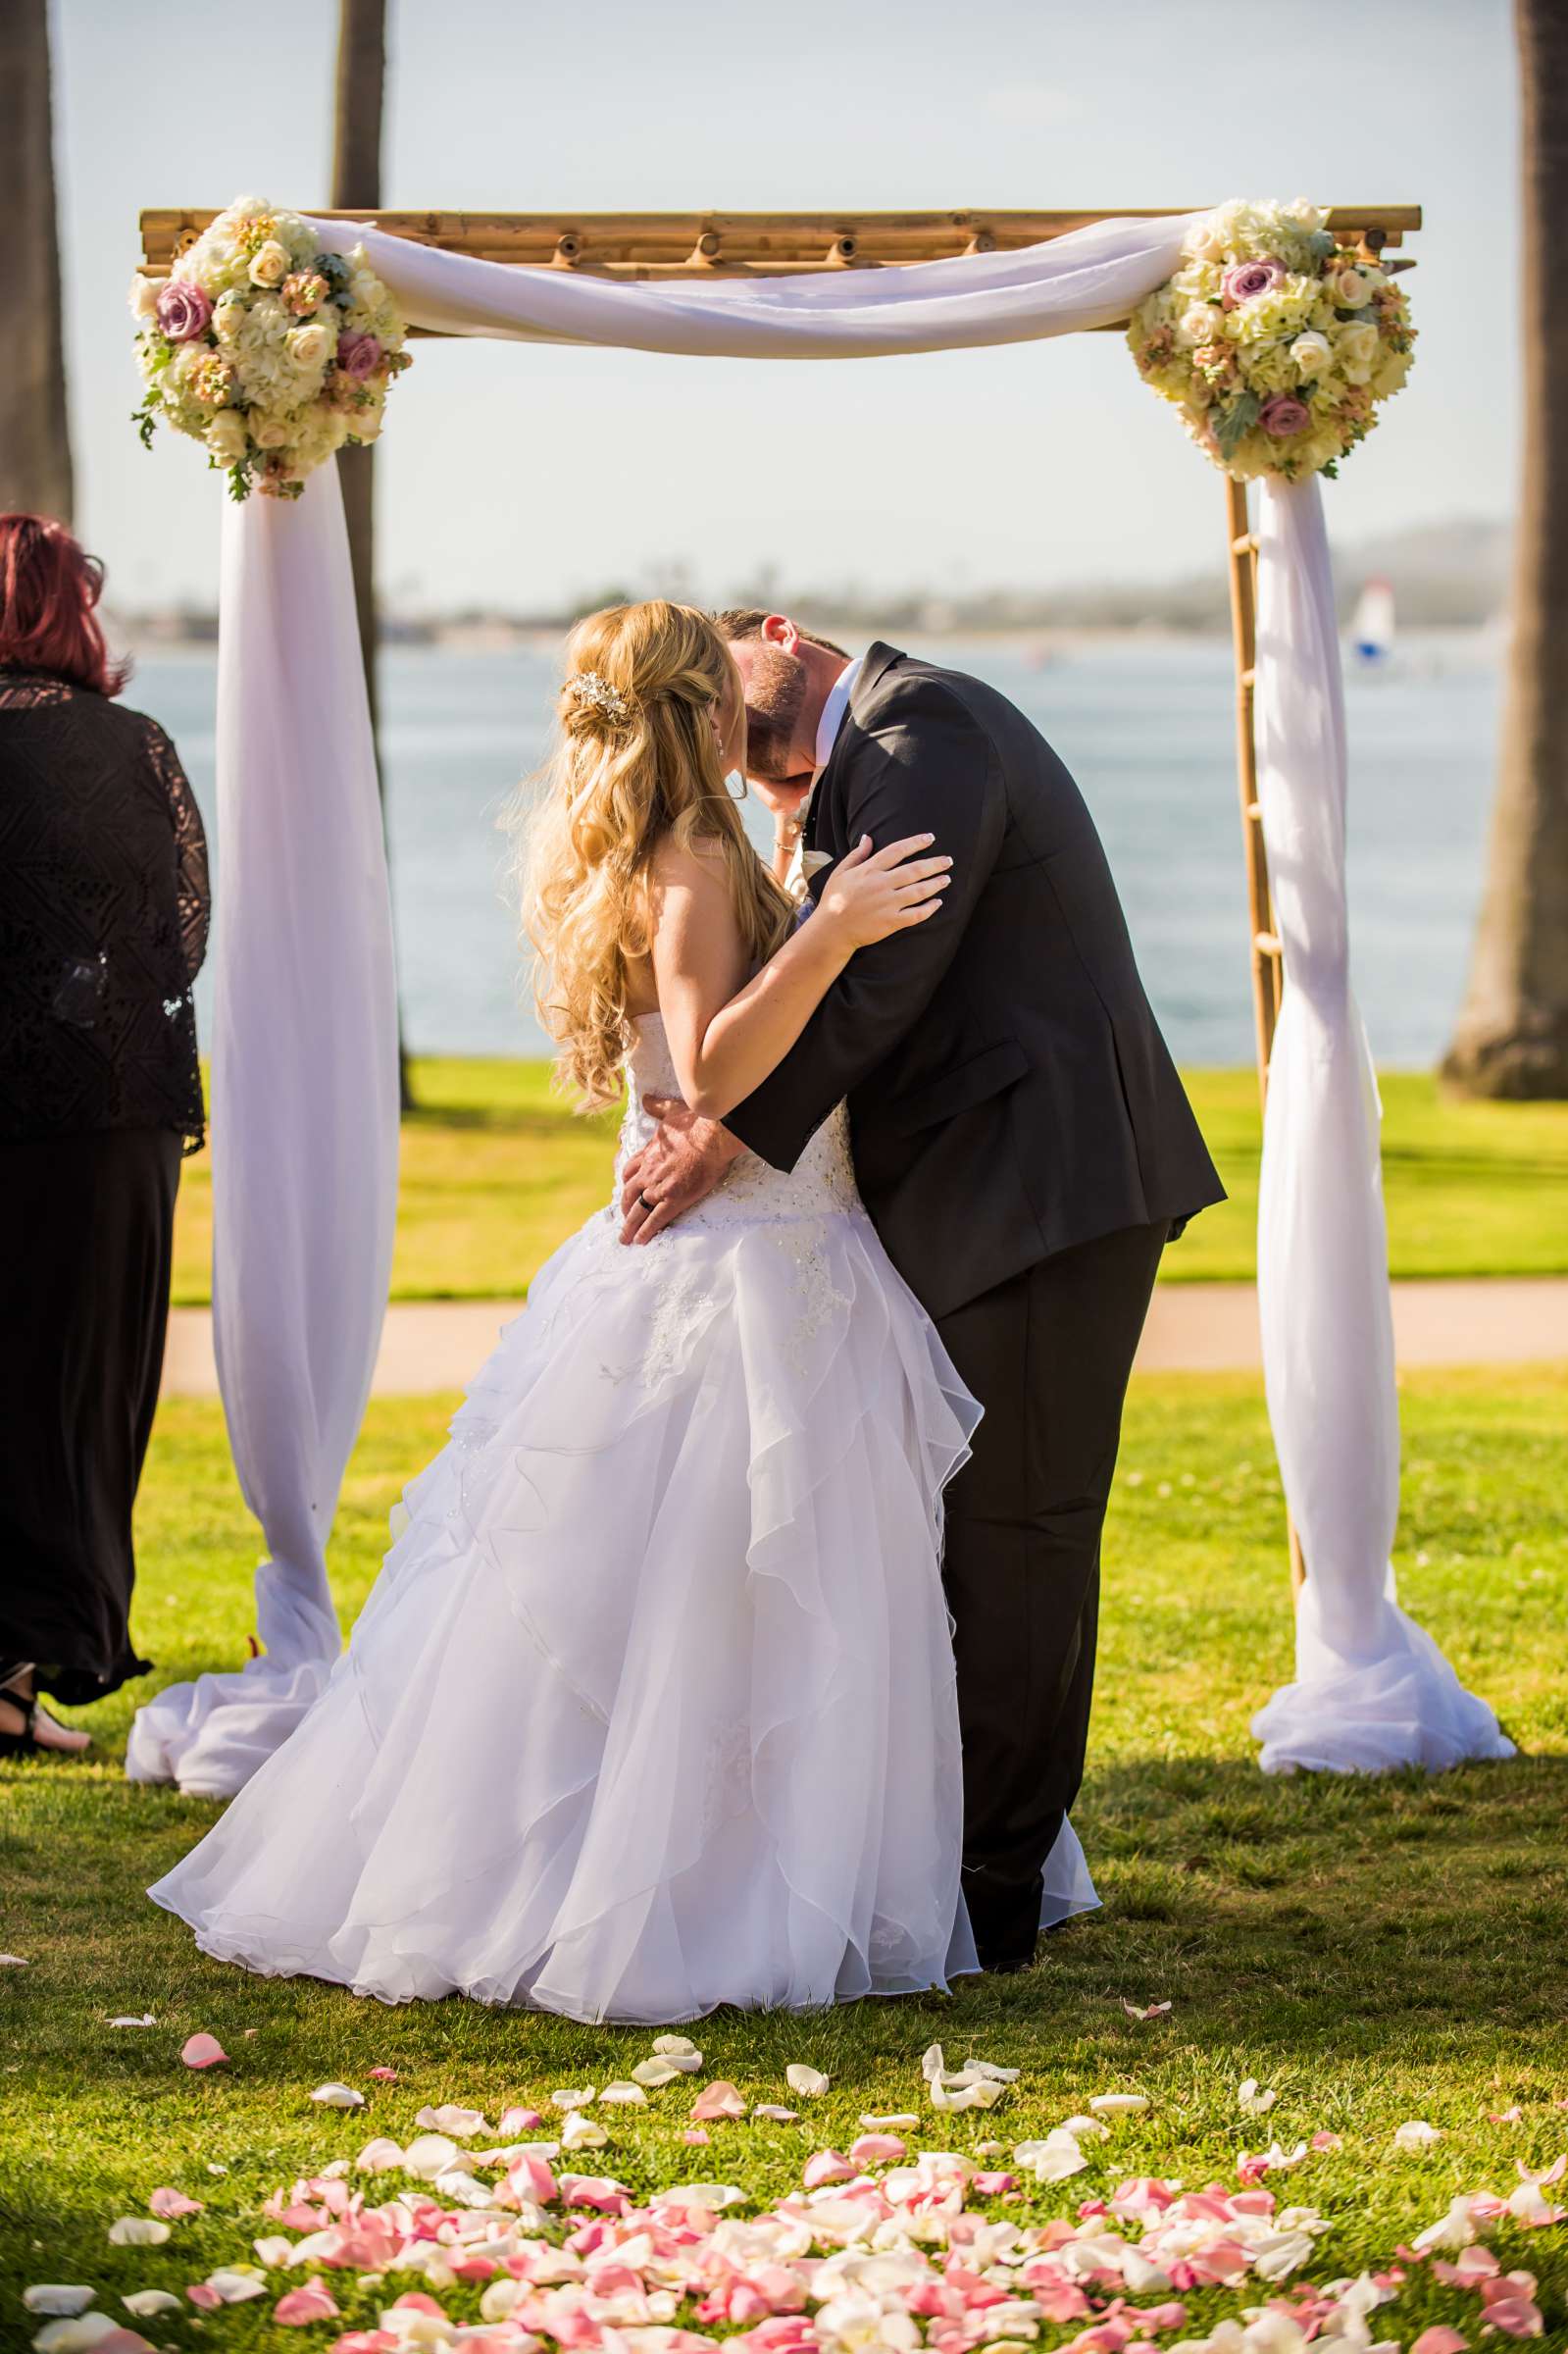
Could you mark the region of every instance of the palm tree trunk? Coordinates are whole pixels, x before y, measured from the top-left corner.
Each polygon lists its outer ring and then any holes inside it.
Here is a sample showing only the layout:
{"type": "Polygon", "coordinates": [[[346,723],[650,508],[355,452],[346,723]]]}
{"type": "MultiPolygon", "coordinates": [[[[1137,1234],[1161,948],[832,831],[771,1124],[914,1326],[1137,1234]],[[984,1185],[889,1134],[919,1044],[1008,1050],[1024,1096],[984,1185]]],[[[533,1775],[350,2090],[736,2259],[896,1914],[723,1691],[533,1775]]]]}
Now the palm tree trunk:
{"type": "Polygon", "coordinates": [[[48,0],[6,0],[0,7],[0,219],[5,222],[5,263],[0,272],[0,333],[6,358],[0,370],[0,510],[37,511],[71,523],[74,489],[67,405],[53,156],[48,0]]]}
{"type": "Polygon", "coordinates": [[[1467,1095],[1511,1099],[1568,1098],[1568,433],[1562,415],[1562,387],[1568,381],[1568,324],[1555,281],[1568,207],[1568,12],[1559,0],[1515,0],[1521,75],[1524,259],[1520,308],[1524,338],[1524,466],[1512,593],[1512,641],[1486,889],[1466,998],[1442,1074],[1467,1095]]]}
{"type": "MultiPolygon", "coordinates": [[[[381,202],[381,155],[385,68],[385,0],[340,0],[331,203],[333,210],[378,210],[381,202]]],[[[338,466],[354,579],[358,623],[384,817],[385,788],[379,748],[379,630],[375,581],[375,449],[369,446],[341,451],[338,466]]],[[[399,1017],[399,1081],[403,1107],[408,1110],[413,1101],[401,1013],[399,1017]]]]}

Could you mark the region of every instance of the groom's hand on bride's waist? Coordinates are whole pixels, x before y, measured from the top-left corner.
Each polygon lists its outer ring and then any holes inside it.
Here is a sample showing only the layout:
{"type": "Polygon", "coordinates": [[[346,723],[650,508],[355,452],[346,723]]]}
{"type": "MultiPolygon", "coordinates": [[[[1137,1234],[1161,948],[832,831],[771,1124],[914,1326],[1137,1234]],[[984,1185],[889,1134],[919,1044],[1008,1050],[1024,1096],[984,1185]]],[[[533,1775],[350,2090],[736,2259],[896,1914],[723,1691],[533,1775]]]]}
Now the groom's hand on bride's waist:
{"type": "Polygon", "coordinates": [[[645,1244],[711,1194],[745,1148],[721,1123],[694,1115],[681,1100],[650,1095],[643,1098],[643,1108],[660,1123],[649,1143],[625,1165],[621,1203],[624,1220],[621,1237],[623,1244],[645,1244]]]}

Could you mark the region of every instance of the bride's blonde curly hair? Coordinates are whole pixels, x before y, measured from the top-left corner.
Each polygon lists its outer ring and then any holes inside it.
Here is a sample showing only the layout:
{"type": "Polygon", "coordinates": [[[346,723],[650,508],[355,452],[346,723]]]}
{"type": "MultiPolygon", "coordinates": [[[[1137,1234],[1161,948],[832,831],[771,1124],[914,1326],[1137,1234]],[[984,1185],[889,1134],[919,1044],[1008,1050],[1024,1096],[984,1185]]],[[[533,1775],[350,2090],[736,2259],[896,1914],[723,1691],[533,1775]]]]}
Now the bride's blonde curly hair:
{"type": "Polygon", "coordinates": [[[733,906],[751,961],[764,961],[787,934],[794,907],[748,841],[728,786],[713,723],[740,701],[739,678],[727,644],[706,614],[666,600],[607,608],[581,621],[567,641],[565,681],[557,704],[561,740],[544,773],[510,812],[525,929],[535,955],[534,996],[540,1018],[557,1047],[557,1077],[588,1111],[617,1100],[632,1031],[628,1005],[628,965],[651,952],[648,864],[663,839],[717,849],[725,862],[733,906]]]}

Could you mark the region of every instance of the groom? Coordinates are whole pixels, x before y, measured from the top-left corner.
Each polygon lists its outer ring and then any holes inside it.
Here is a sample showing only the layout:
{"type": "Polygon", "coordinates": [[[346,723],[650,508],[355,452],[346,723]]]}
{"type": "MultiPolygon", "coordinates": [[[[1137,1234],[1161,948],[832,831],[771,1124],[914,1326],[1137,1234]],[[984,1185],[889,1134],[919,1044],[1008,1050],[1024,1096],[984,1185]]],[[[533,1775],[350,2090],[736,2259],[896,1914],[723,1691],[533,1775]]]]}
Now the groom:
{"type": "Polygon", "coordinates": [[[834,1106],[847,1096],[858,1187],[891,1259],[931,1314],[961,1376],[985,1407],[972,1458],[947,1491],[944,1579],[954,1626],[965,1776],[964,1890],[984,1967],[1007,1971],[1031,1961],[1041,1912],[1041,1868],[1080,1787],[1092,1693],[1101,1540],[1129,1377],[1163,1247],[1223,1191],[1142,989],[1113,881],[1089,814],[1067,769],[1021,712],[988,686],[875,643],[858,660],[781,615],[746,609],[718,616],[745,685],[750,778],[776,818],[777,842],[815,899],[828,869],[865,833],[879,845],[926,830],[955,864],[939,914],[854,956],[778,1070],[719,1127],[675,1105],[626,1175],[624,1240],[644,1242],[713,1190],[742,1147],[786,1171],[834,1106]]]}

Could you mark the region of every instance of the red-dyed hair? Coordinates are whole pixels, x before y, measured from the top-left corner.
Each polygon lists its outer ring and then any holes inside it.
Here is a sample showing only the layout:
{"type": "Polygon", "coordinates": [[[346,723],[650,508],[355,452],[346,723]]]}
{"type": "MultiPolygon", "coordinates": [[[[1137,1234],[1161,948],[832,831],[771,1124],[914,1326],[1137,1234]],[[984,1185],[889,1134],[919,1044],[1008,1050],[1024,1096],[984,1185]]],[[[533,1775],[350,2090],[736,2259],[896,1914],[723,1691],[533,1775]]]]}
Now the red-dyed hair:
{"type": "Polygon", "coordinates": [[[100,560],[87,554],[65,526],[49,518],[22,512],[0,513],[0,665],[37,670],[105,695],[118,695],[129,675],[129,662],[111,663],[96,609],[105,580],[100,560]]]}

